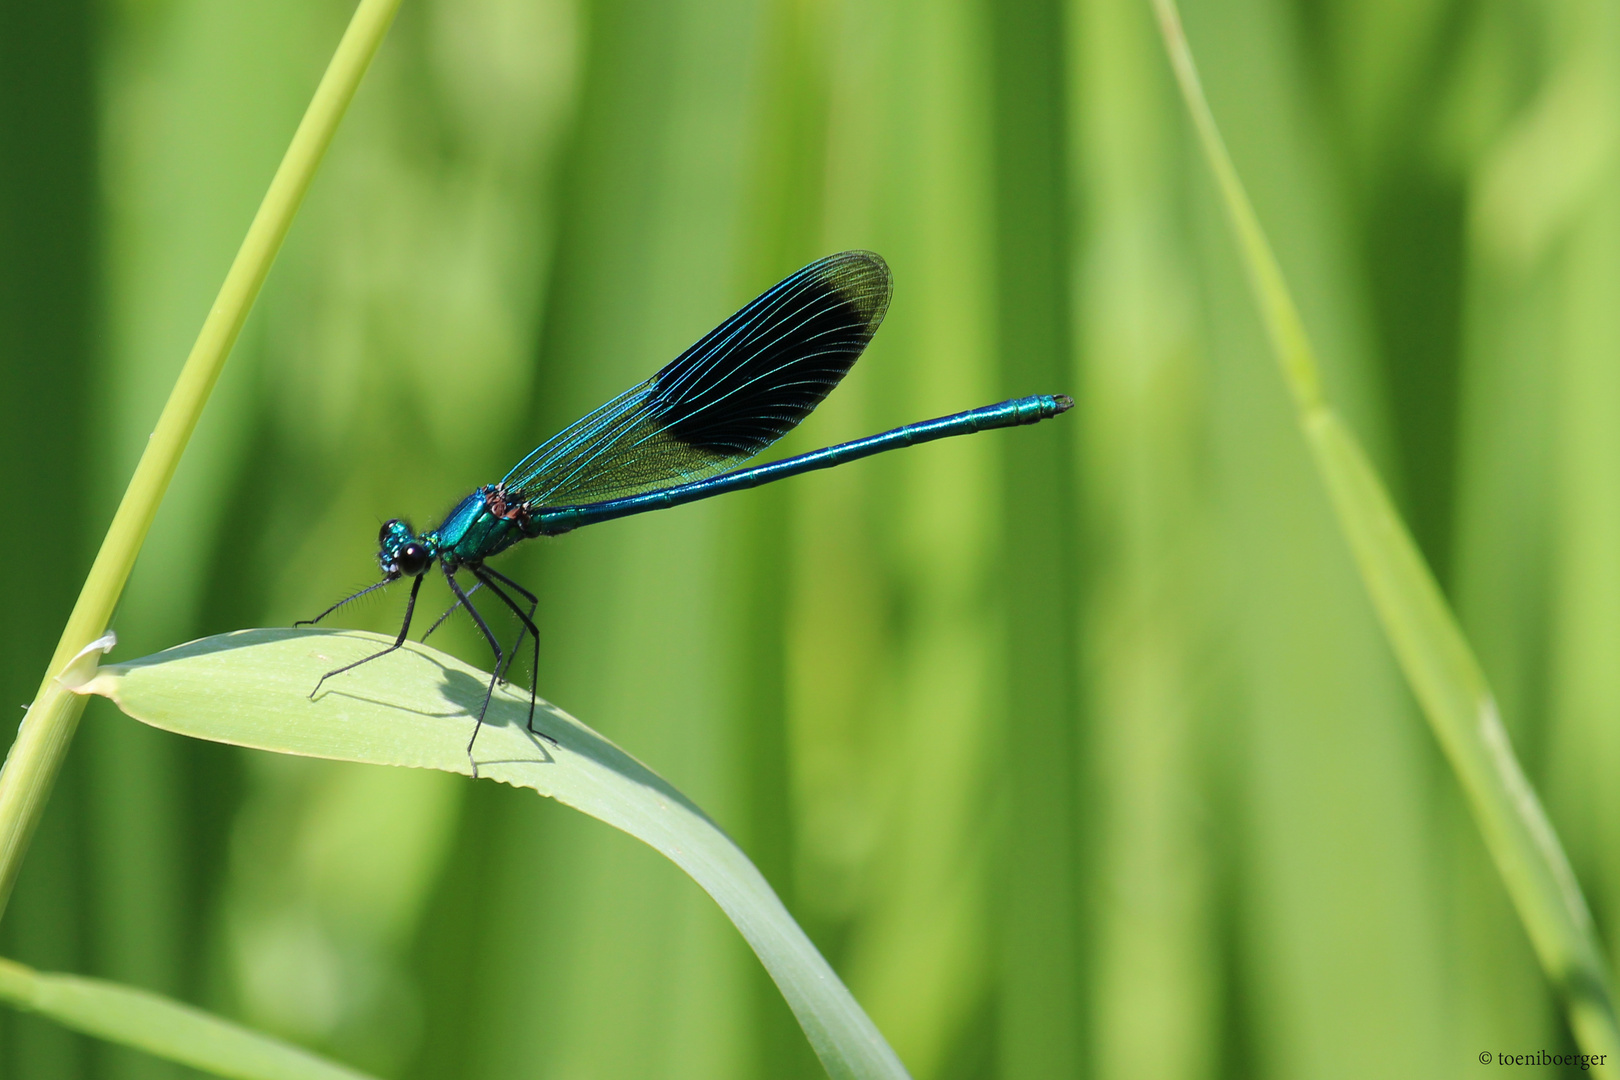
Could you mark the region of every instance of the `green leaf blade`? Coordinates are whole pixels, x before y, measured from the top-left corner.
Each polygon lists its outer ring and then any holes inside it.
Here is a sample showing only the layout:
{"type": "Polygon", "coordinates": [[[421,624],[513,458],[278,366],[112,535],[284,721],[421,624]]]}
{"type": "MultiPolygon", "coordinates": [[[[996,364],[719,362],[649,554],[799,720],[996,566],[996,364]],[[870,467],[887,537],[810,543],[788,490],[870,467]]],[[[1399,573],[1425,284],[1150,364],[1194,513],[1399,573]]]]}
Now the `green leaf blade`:
{"type": "Polygon", "coordinates": [[[538,791],[637,837],[673,861],[711,895],[742,933],[780,988],[829,1074],[836,1078],[906,1077],[898,1058],[747,857],[694,803],[632,756],[544,700],[534,707],[534,735],[527,728],[529,696],[515,687],[497,686],[469,759],[467,747],[489,675],[447,655],[415,643],[315,687],[323,674],[392,644],[390,638],[354,631],[260,629],[206,638],[128,663],[101,668],[79,691],[104,695],[135,719],[178,734],[269,751],[338,760],[449,771],[482,777],[538,791]]]}

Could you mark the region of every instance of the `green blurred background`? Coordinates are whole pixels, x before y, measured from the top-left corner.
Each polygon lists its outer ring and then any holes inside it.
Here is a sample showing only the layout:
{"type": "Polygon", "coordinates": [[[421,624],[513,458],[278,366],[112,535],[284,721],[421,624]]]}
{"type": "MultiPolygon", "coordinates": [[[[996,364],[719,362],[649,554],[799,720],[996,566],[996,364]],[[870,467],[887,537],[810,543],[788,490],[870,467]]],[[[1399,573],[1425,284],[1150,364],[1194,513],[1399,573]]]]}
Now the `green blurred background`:
{"type": "MultiPolygon", "coordinates": [[[[1570,1049],[1571,1040],[1440,756],[1391,660],[1305,453],[1142,0],[407,0],[283,252],[159,516],[115,623],[126,659],[208,632],[293,622],[374,578],[377,522],[401,514],[422,525],[556,427],[651,372],[741,303],[804,261],[849,246],[879,250],[895,270],[896,300],[867,360],[783,448],[795,451],[1016,394],[1070,391],[1081,405],[1063,421],[924,447],[777,486],[526,546],[500,565],[541,594],[541,691],[647,761],[712,812],[753,857],[919,1079],[1478,1076],[1477,1053],[1570,1049]]],[[[1520,753],[1550,806],[1612,951],[1620,879],[1620,11],[1596,0],[1191,0],[1184,11],[1213,103],[1329,368],[1330,390],[1369,445],[1485,662],[1520,753]]],[[[692,882],[639,843],[529,793],[442,775],[253,755],[148,730],[93,702],[0,930],[0,952],[50,969],[98,974],[177,995],[392,1078],[801,1078],[820,1074],[791,1016],[734,930],[692,882]]],[[[0,0],[0,502],[11,516],[0,626],[0,702],[26,703],[157,411],[350,9],[342,0],[0,0]]],[[[145,1080],[193,1073],[0,1013],[0,1078],[145,1080]]],[[[402,596],[346,613],[345,624],[392,630],[402,596]]],[[[462,624],[445,643],[484,660],[462,624]]]]}

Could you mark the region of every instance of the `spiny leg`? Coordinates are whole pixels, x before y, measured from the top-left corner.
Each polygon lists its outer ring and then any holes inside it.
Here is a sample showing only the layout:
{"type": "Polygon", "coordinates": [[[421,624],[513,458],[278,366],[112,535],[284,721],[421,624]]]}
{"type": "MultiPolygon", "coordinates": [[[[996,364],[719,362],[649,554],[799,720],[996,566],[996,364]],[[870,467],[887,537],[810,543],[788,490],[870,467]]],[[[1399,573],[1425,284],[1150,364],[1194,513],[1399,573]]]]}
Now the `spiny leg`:
{"type": "Polygon", "coordinates": [[[534,639],[534,663],[531,673],[531,698],[527,726],[529,733],[539,735],[556,745],[556,740],[533,727],[534,710],[537,702],[537,671],[539,655],[538,631],[532,618],[537,599],[525,589],[487,567],[473,566],[471,570],[481,581],[517,615],[523,625],[518,642],[514,643],[513,656],[525,630],[534,639]],[[525,596],[532,603],[527,614],[494,582],[485,574],[498,578],[525,596]]]}
{"type": "MultiPolygon", "coordinates": [[[[456,600],[438,618],[418,640],[424,644],[434,631],[463,606],[460,600],[456,600]]],[[[523,633],[520,629],[519,637],[507,655],[506,664],[508,668],[515,657],[516,651],[521,642],[523,633]]],[[[481,580],[465,591],[468,597],[472,596],[481,588],[485,587],[485,582],[481,580]]],[[[496,673],[499,678],[504,681],[506,673],[504,669],[498,668],[496,673]]]]}
{"type": "Polygon", "coordinates": [[[341,607],[371,592],[393,583],[398,578],[385,578],[384,580],[366,587],[335,603],[312,619],[295,621],[294,627],[316,624],[341,607]]]}
{"type": "Polygon", "coordinates": [[[461,605],[465,607],[485,637],[495,656],[495,668],[497,673],[492,673],[484,701],[477,718],[474,731],[468,743],[467,752],[475,779],[477,775],[476,761],[472,758],[472,750],[490,703],[504,656],[498,640],[460,586],[451,570],[445,566],[444,571],[449,586],[461,605]]]}
{"type": "Polygon", "coordinates": [[[406,639],[413,618],[414,608],[424,575],[418,575],[414,580],[407,604],[403,624],[394,643],[385,649],[354,662],[328,672],[318,681],[316,687],[311,691],[310,698],[313,699],[327,679],[372,661],[400,648],[406,639]]]}
{"type": "MultiPolygon", "coordinates": [[[[479,580],[479,584],[486,587],[510,609],[516,614],[521,624],[519,633],[507,655],[503,666],[498,671],[503,683],[507,681],[506,675],[515,659],[516,652],[525,634],[533,634],[535,629],[532,619],[532,609],[527,616],[503,590],[485,575],[494,575],[487,567],[469,566],[468,568],[479,580]]],[[[474,590],[468,590],[469,596],[474,590]]]]}
{"type": "MultiPolygon", "coordinates": [[[[538,634],[533,619],[538,603],[537,597],[521,585],[497,571],[486,566],[480,568],[488,575],[501,582],[516,592],[529,602],[528,618],[512,648],[512,654],[508,661],[508,669],[514,660],[525,630],[533,636],[535,661],[531,677],[531,692],[533,693],[537,676],[539,645],[538,634]]],[[[495,584],[486,580],[492,589],[495,584]]]]}

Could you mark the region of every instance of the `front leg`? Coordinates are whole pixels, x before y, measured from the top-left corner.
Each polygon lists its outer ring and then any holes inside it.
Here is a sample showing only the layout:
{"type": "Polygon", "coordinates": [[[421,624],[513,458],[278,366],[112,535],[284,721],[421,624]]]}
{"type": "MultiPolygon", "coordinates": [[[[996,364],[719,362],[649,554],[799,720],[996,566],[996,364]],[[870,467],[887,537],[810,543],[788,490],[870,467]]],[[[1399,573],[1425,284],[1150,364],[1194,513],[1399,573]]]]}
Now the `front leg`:
{"type": "MultiPolygon", "coordinates": [[[[328,672],[322,676],[309,696],[313,699],[327,679],[370,662],[398,649],[402,646],[407,637],[413,617],[414,608],[424,575],[419,575],[414,578],[405,613],[403,623],[395,642],[389,647],[349,664],[328,672]]],[[[317,617],[317,621],[333,609],[317,617]]]]}

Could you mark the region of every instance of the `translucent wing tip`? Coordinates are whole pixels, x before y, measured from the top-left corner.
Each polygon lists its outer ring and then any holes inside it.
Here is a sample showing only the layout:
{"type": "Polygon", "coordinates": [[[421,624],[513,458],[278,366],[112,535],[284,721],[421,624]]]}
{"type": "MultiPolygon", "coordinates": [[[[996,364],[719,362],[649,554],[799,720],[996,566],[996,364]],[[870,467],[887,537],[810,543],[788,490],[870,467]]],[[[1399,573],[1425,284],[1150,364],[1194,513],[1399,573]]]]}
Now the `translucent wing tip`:
{"type": "Polygon", "coordinates": [[[875,252],[857,249],[830,255],[808,267],[865,319],[868,338],[875,333],[885,316],[893,291],[893,277],[886,261],[875,252]]]}

